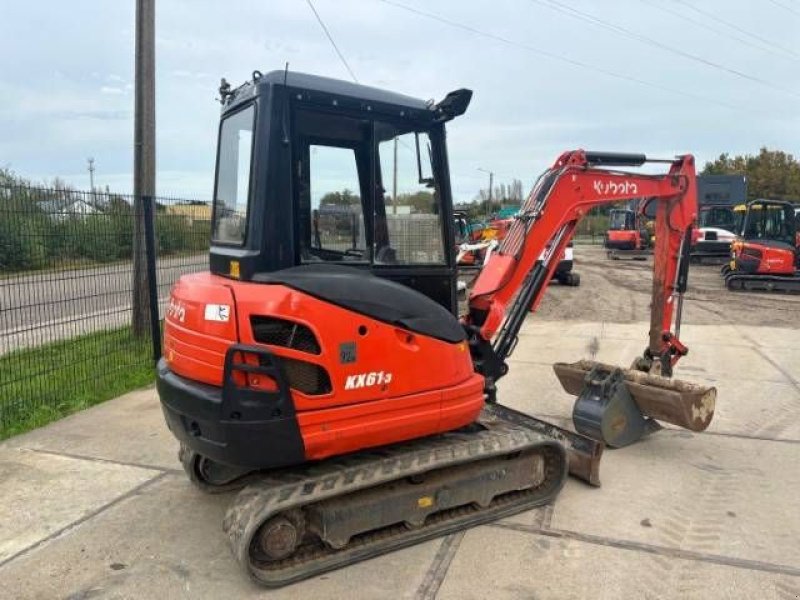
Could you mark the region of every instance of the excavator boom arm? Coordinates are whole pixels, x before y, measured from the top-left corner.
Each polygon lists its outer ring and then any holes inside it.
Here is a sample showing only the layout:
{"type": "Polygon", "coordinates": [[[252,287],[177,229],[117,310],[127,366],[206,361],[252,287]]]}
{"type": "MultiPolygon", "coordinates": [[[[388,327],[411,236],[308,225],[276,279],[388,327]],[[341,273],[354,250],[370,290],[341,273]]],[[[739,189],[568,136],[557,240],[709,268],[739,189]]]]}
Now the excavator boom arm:
{"type": "MultiPolygon", "coordinates": [[[[682,294],[685,289],[689,242],[697,211],[694,158],[689,154],[672,161],[651,161],[643,155],[595,153],[578,150],[565,153],[539,178],[502,244],[485,265],[470,294],[469,309],[465,324],[484,346],[491,343],[497,364],[502,364],[513,349],[526,314],[538,306],[564,249],[571,238],[580,219],[596,206],[637,198],[648,198],[657,203],[650,340],[644,357],[658,360],[665,375],[671,374],[671,367],[687,350],[678,340],[682,294]],[[621,166],[639,166],[647,162],[670,162],[668,173],[654,175],[624,172],[610,169],[621,166]],[[673,333],[673,317],[677,321],[673,333]]],[[[485,373],[496,377],[505,373],[485,373]]]]}

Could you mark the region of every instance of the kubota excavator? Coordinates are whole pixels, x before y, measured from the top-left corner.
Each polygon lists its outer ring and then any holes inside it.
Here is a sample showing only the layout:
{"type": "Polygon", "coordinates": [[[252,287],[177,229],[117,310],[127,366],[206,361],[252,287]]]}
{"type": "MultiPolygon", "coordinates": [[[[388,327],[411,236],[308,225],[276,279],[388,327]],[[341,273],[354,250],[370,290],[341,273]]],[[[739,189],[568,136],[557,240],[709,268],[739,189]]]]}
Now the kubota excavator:
{"type": "Polygon", "coordinates": [[[629,258],[636,260],[643,260],[652,253],[651,235],[646,225],[646,221],[642,211],[648,202],[631,200],[626,208],[612,208],[609,213],[609,227],[604,237],[604,246],[607,251],[607,256],[612,259],[629,258]]]}
{"type": "Polygon", "coordinates": [[[726,287],[730,290],[769,291],[779,291],[791,293],[800,293],[800,247],[798,247],[797,221],[794,205],[784,201],[760,199],[747,203],[739,236],[731,245],[730,263],[723,266],[722,273],[725,279],[726,287]]]}
{"type": "Polygon", "coordinates": [[[712,419],[716,390],[670,379],[674,365],[688,351],[679,340],[680,316],[687,275],[689,242],[696,212],[694,159],[689,155],[666,161],[668,173],[643,175],[615,170],[654,162],[641,155],[576,151],[563,153],[539,178],[505,238],[483,268],[469,297],[469,312],[458,320],[452,205],[444,124],[466,111],[472,92],[458,89],[437,104],[355,84],[296,73],[255,73],[252,80],[234,90],[223,81],[209,272],[182,276],[172,290],[164,327],[164,356],[157,366],[157,385],[166,421],[181,445],[180,458],[190,479],[207,492],[242,488],[227,511],[223,526],[236,559],[261,584],[277,586],[554,500],[569,472],[597,486],[603,442],[623,447],[657,428],[655,418],[700,432],[712,419]],[[647,349],[629,370],[586,361],[554,366],[564,389],[579,396],[574,409],[576,429],[588,435],[566,431],[498,403],[496,383],[505,374],[525,316],[539,304],[578,221],[591,207],[644,195],[658,202],[651,327],[647,349]],[[407,194],[429,212],[398,215],[384,182],[397,172],[396,195],[407,194]]]}

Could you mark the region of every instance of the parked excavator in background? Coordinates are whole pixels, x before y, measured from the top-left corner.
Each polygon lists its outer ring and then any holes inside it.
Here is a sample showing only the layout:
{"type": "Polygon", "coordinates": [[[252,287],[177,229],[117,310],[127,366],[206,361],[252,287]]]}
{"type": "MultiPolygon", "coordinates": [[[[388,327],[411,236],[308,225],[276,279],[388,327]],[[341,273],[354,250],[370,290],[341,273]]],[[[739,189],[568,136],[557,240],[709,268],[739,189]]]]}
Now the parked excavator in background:
{"type": "Polygon", "coordinates": [[[627,202],[625,208],[612,208],[609,213],[609,226],[604,238],[604,246],[607,250],[607,256],[612,259],[629,258],[636,260],[643,260],[652,253],[653,242],[651,229],[648,218],[642,213],[647,203],[643,198],[627,202]]]}
{"type": "Polygon", "coordinates": [[[740,234],[731,246],[730,262],[721,269],[728,290],[735,290],[800,293],[800,241],[795,206],[789,202],[774,200],[759,199],[746,204],[740,234]]]}
{"type": "Polygon", "coordinates": [[[691,251],[691,259],[697,263],[727,261],[731,250],[731,246],[741,225],[741,219],[737,217],[736,206],[745,204],[747,196],[747,181],[745,175],[702,175],[697,177],[699,214],[698,219],[698,228],[694,230],[691,251]]]}
{"type": "Polygon", "coordinates": [[[554,501],[569,472],[597,486],[602,445],[624,446],[659,428],[656,419],[701,432],[714,413],[716,389],[670,379],[675,365],[688,351],[680,340],[681,311],[687,283],[689,242],[697,215],[693,156],[654,161],[640,154],[566,151],[540,176],[503,239],[483,267],[469,296],[467,313],[458,318],[452,199],[444,125],[466,111],[472,92],[457,89],[437,104],[357,84],[284,71],[253,75],[253,79],[235,89],[224,83],[213,203],[210,272],[182,276],[172,289],[164,327],[164,356],[157,365],[157,386],[166,421],[181,445],[180,458],[189,479],[206,492],[240,488],[222,523],[234,555],[245,572],[266,586],[279,586],[379,554],[554,501]],[[643,196],[657,204],[650,332],[645,351],[628,369],[586,361],[553,367],[566,390],[578,396],[574,409],[575,434],[498,403],[497,383],[505,374],[528,312],[539,305],[579,220],[593,207],[643,196]],[[636,174],[618,168],[664,163],[664,174],[636,174]],[[397,211],[403,197],[424,210],[405,217],[397,211]],[[321,206],[341,206],[346,211],[320,210],[321,206]]]}

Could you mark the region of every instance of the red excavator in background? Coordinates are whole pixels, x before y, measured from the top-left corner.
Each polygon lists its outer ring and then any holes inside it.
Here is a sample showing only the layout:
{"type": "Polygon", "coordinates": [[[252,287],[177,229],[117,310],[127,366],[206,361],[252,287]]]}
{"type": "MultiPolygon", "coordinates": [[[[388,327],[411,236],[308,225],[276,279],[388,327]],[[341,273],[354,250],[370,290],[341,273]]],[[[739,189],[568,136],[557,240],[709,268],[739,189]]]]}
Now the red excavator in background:
{"type": "Polygon", "coordinates": [[[747,203],[739,237],[732,243],[730,264],[724,266],[722,271],[728,290],[777,291],[793,293],[800,293],[800,250],[798,246],[798,231],[794,205],[784,201],[760,199],[747,203]]]}
{"type": "Polygon", "coordinates": [[[164,355],[157,368],[157,385],[166,421],[181,445],[180,458],[191,481],[209,492],[243,487],[229,507],[223,526],[234,554],[244,570],[262,584],[277,586],[554,500],[569,472],[597,486],[603,442],[622,447],[657,429],[657,419],[700,432],[713,416],[716,390],[670,379],[674,365],[688,351],[679,338],[690,239],[696,213],[693,157],[654,162],[641,155],[577,151],[563,153],[539,178],[501,243],[484,266],[469,297],[468,313],[458,318],[452,203],[444,124],[466,111],[472,92],[458,89],[437,104],[347,82],[282,71],[261,75],[234,90],[224,83],[212,219],[210,272],[182,276],[172,290],[164,328],[164,355]],[[650,335],[644,354],[628,370],[589,361],[554,366],[563,387],[576,396],[574,433],[499,404],[496,384],[504,375],[527,313],[539,304],[579,220],[593,207],[644,195],[658,203],[650,335]],[[669,170],[661,175],[627,173],[616,169],[663,161],[669,170]],[[405,217],[397,210],[403,198],[413,198],[418,211],[405,217]],[[396,180],[387,194],[386,180],[396,180]]]}
{"type": "Polygon", "coordinates": [[[643,259],[652,253],[651,234],[647,226],[647,222],[642,212],[646,202],[636,200],[628,202],[627,208],[612,208],[609,213],[609,227],[604,238],[604,246],[607,250],[607,257],[614,259],[624,258],[643,259]]]}

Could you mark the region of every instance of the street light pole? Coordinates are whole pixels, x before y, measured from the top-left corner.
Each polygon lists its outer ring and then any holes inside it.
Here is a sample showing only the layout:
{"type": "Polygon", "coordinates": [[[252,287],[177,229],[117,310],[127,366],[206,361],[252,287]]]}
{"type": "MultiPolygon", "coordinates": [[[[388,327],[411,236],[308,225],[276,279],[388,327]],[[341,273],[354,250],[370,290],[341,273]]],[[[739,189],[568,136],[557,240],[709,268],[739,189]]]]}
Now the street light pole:
{"type": "Polygon", "coordinates": [[[132,329],[136,337],[144,336],[148,332],[149,316],[149,303],[145,241],[145,214],[143,201],[152,202],[155,190],[155,0],[136,0],[135,52],[134,154],[133,181],[134,203],[133,271],[132,300],[132,329]]]}
{"type": "Polygon", "coordinates": [[[94,164],[95,160],[92,156],[87,159],[88,165],[88,169],[90,180],[90,192],[94,193],[94,175],[95,169],[94,164]]]}

